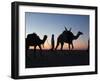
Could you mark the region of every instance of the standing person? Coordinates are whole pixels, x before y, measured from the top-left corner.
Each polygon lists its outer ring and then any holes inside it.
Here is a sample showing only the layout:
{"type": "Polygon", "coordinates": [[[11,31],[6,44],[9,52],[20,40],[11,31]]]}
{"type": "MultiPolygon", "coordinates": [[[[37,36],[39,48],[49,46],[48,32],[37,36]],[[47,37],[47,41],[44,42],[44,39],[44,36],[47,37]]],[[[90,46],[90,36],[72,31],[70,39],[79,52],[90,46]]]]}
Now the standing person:
{"type": "Polygon", "coordinates": [[[54,38],[54,34],[52,34],[51,41],[51,50],[54,50],[55,43],[54,38]]]}

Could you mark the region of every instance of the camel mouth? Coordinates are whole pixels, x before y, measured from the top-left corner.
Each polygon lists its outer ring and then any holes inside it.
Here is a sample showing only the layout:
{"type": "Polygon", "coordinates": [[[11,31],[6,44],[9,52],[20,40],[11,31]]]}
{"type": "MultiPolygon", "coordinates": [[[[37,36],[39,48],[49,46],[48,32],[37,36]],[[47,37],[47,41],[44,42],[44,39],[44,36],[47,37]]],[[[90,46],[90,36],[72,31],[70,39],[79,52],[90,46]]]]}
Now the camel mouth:
{"type": "Polygon", "coordinates": [[[82,35],[83,35],[83,33],[79,31],[79,34],[82,35]]]}

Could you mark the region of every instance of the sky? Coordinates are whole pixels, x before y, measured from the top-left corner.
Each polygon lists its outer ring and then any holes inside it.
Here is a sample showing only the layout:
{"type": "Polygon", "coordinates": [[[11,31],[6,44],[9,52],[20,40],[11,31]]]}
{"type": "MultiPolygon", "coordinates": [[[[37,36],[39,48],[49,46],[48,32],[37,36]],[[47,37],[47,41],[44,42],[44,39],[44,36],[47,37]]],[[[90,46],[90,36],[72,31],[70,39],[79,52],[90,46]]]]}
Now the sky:
{"type": "MultiPolygon", "coordinates": [[[[45,13],[39,13],[29,12],[25,12],[25,18],[26,34],[26,38],[27,36],[27,35],[32,33],[35,32],[42,40],[43,38],[44,34],[45,35],[49,36],[48,37],[44,45],[44,48],[42,49],[50,49],[51,47],[51,38],[52,34],[54,34],[55,44],[56,47],[57,38],[64,30],[65,28],[64,27],[65,25],[68,30],[71,28],[73,29],[71,30],[75,36],[78,32],[79,31],[83,32],[83,36],[82,34],[78,39],[73,41],[74,47],[74,48],[78,50],[82,50],[87,49],[88,45],[89,33],[89,15],[82,15],[66,14],[61,14],[45,13]]],[[[68,45],[66,42],[64,45],[64,49],[68,49],[68,45]]],[[[60,47],[59,45],[58,50],[60,47]]]]}

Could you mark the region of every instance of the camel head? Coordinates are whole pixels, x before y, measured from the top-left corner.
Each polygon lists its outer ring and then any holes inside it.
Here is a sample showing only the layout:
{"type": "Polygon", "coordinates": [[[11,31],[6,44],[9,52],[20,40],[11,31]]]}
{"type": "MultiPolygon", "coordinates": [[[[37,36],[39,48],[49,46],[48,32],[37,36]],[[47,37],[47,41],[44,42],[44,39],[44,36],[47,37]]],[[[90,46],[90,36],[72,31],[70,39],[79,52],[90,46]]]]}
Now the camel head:
{"type": "Polygon", "coordinates": [[[83,35],[83,33],[79,31],[78,34],[79,35],[83,35]]]}
{"type": "Polygon", "coordinates": [[[44,35],[44,39],[46,40],[47,39],[47,35],[44,35]]]}
{"type": "Polygon", "coordinates": [[[43,40],[42,44],[44,44],[47,38],[47,35],[44,35],[43,39],[42,42],[43,40]]]}
{"type": "Polygon", "coordinates": [[[77,39],[79,39],[77,38],[81,35],[83,35],[83,33],[79,31],[78,32],[76,36],[74,36],[75,41],[77,39]]]}

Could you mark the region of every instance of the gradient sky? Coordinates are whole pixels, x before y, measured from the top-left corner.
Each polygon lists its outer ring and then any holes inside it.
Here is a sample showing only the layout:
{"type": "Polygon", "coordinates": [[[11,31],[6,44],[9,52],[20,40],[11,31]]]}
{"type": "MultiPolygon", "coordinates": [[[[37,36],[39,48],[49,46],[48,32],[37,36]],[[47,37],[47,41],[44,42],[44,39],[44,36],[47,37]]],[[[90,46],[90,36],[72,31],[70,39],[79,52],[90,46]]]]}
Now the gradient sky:
{"type": "MultiPolygon", "coordinates": [[[[84,35],[80,36],[77,40],[74,40],[74,48],[77,49],[81,50],[83,49],[87,49],[89,36],[89,16],[87,15],[79,15],[63,14],[59,14],[43,13],[37,13],[29,12],[25,12],[26,32],[26,36],[27,38],[27,34],[33,33],[34,32],[38,34],[41,39],[43,39],[43,36],[46,35],[48,36],[47,41],[45,43],[45,48],[43,49],[49,49],[51,48],[50,43],[51,45],[51,37],[53,33],[55,36],[54,35],[55,39],[55,46],[56,44],[57,38],[64,30],[64,26],[68,27],[66,28],[68,29],[72,28],[72,30],[71,30],[75,36],[79,30],[80,31],[83,32],[84,35]]],[[[64,49],[68,49],[68,46],[65,42],[64,47],[64,49]]]]}

